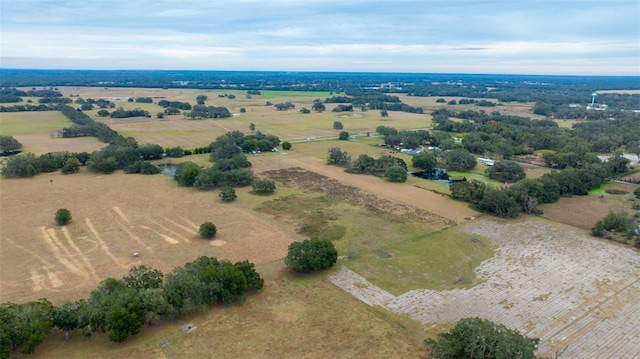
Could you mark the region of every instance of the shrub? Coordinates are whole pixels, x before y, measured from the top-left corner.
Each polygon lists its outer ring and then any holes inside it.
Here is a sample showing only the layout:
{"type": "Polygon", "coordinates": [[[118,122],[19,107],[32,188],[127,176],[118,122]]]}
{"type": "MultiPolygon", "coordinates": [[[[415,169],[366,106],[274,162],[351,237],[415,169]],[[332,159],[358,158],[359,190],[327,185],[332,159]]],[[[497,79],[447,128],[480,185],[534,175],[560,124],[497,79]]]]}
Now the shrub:
{"type": "Polygon", "coordinates": [[[270,194],[274,192],[276,188],[275,183],[273,180],[267,179],[263,179],[255,178],[252,184],[253,190],[253,191],[260,194],[270,194]]]}
{"type": "Polygon", "coordinates": [[[234,201],[237,197],[237,196],[233,187],[229,186],[225,186],[220,189],[219,193],[219,197],[221,198],[223,202],[229,202],[234,201]]]}
{"type": "Polygon", "coordinates": [[[339,135],[339,140],[349,140],[349,133],[346,131],[341,131],[339,135]]]}
{"type": "Polygon", "coordinates": [[[284,141],[282,144],[283,151],[284,150],[290,150],[292,146],[290,142],[288,141],[284,141]]]}
{"type": "Polygon", "coordinates": [[[288,248],[288,254],[285,260],[285,264],[290,267],[293,271],[300,272],[308,272],[331,267],[337,262],[337,252],[333,243],[327,239],[321,239],[313,238],[298,242],[293,242],[288,248]]]}
{"type": "Polygon", "coordinates": [[[407,170],[400,166],[391,166],[386,170],[385,175],[385,176],[389,178],[390,181],[395,182],[405,182],[407,179],[407,170]]]}
{"type": "Polygon", "coordinates": [[[161,172],[161,171],[160,167],[152,163],[145,161],[141,163],[140,168],[140,173],[143,174],[149,174],[147,175],[157,174],[161,172]]]}
{"type": "Polygon", "coordinates": [[[640,198],[640,187],[639,187],[634,191],[634,195],[639,198],[640,198]]]}
{"type": "Polygon", "coordinates": [[[200,225],[199,232],[200,237],[203,239],[210,239],[214,237],[217,232],[217,228],[216,227],[212,222],[206,221],[200,225]]]}
{"type": "Polygon", "coordinates": [[[68,174],[77,173],[79,170],[80,165],[80,161],[75,157],[72,157],[68,159],[67,160],[61,170],[62,174],[68,174]]]}
{"type": "Polygon", "coordinates": [[[69,210],[64,208],[61,208],[56,211],[55,216],[55,221],[57,225],[62,226],[67,224],[71,221],[72,217],[72,216],[69,210]]]}
{"type": "Polygon", "coordinates": [[[165,152],[168,158],[169,157],[177,158],[185,156],[185,151],[179,146],[175,146],[177,147],[167,148],[165,151],[165,152]]]}

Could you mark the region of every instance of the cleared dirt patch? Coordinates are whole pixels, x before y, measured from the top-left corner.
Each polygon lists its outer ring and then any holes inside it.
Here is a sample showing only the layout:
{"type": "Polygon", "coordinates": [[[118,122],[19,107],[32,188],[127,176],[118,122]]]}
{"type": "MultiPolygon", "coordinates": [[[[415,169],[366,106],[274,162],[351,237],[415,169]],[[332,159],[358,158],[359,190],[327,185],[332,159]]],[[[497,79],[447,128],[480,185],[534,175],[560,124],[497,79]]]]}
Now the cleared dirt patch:
{"type": "Polygon", "coordinates": [[[456,289],[448,291],[415,290],[396,296],[376,287],[365,279],[344,268],[328,279],[369,305],[380,305],[397,313],[406,314],[427,325],[451,324],[464,317],[479,316],[519,330],[529,336],[541,338],[539,355],[549,355],[569,344],[565,357],[574,358],[634,358],[640,355],[640,303],[636,300],[640,294],[640,257],[635,249],[616,246],[578,233],[568,227],[539,219],[530,218],[520,221],[505,223],[490,220],[477,220],[460,227],[469,234],[490,237],[499,248],[494,257],[482,263],[475,271],[485,282],[469,289],[456,289]]]}
{"type": "Polygon", "coordinates": [[[429,221],[436,226],[446,227],[461,222],[478,214],[464,203],[452,201],[447,196],[404,184],[391,183],[377,177],[364,175],[357,175],[345,173],[343,168],[325,165],[322,160],[306,156],[299,156],[290,154],[277,164],[275,169],[267,169],[267,165],[277,161],[273,159],[267,159],[256,161],[256,171],[263,167],[262,175],[270,177],[277,181],[280,185],[296,187],[308,192],[316,192],[328,194],[357,205],[362,205],[375,210],[403,216],[405,215],[429,221]]]}
{"type": "Polygon", "coordinates": [[[559,202],[554,204],[541,206],[544,212],[544,217],[563,223],[587,230],[591,229],[597,221],[605,217],[611,210],[616,211],[623,210],[632,213],[638,212],[631,208],[633,202],[627,200],[628,195],[614,195],[604,194],[602,195],[593,195],[566,197],[560,198],[559,202]]]}

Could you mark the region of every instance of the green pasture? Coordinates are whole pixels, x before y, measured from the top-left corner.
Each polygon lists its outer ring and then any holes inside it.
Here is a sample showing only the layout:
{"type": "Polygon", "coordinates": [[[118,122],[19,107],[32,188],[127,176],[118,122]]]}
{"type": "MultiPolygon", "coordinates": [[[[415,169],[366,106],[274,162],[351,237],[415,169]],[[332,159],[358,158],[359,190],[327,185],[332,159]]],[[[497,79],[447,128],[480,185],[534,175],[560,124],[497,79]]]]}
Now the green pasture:
{"type": "Polygon", "coordinates": [[[475,275],[474,270],[481,262],[492,257],[495,248],[489,244],[491,240],[477,236],[473,237],[452,227],[440,231],[414,232],[404,237],[382,243],[378,246],[364,246],[356,247],[356,259],[347,262],[348,267],[364,277],[369,281],[395,295],[399,295],[413,289],[421,289],[446,290],[464,287],[470,287],[479,283],[475,275]]]}
{"type": "Polygon", "coordinates": [[[485,175],[474,172],[451,171],[447,171],[450,177],[465,177],[469,180],[477,180],[481,182],[485,183],[494,187],[498,187],[504,184],[503,182],[491,179],[485,175]]]}
{"type": "Polygon", "coordinates": [[[432,191],[438,193],[449,195],[451,194],[450,187],[445,184],[413,176],[409,176],[406,183],[410,185],[432,191]]]}
{"type": "Polygon", "coordinates": [[[0,134],[7,136],[38,134],[49,134],[52,132],[57,133],[57,131],[72,124],[69,120],[58,111],[35,111],[33,112],[6,112],[0,113],[0,134]]]}
{"type": "Polygon", "coordinates": [[[625,199],[630,196],[634,196],[633,193],[636,187],[636,186],[632,184],[622,183],[606,182],[600,186],[589,191],[589,195],[601,196],[615,198],[625,199]],[[618,194],[607,193],[607,189],[608,190],[622,191],[618,194]],[[621,193],[625,191],[627,193],[621,193]]]}
{"type": "Polygon", "coordinates": [[[322,195],[295,194],[283,197],[275,195],[273,200],[265,201],[254,208],[258,211],[272,216],[279,224],[300,235],[316,233],[321,237],[327,233],[331,234],[340,255],[354,254],[354,258],[344,262],[347,266],[373,283],[392,293],[397,295],[413,289],[425,288],[438,290],[469,286],[478,283],[473,270],[479,263],[492,256],[494,248],[489,245],[490,241],[478,237],[471,241],[469,235],[452,228],[440,231],[428,223],[384,212],[371,210],[322,195]],[[335,233],[344,234],[341,238],[335,233]]]}

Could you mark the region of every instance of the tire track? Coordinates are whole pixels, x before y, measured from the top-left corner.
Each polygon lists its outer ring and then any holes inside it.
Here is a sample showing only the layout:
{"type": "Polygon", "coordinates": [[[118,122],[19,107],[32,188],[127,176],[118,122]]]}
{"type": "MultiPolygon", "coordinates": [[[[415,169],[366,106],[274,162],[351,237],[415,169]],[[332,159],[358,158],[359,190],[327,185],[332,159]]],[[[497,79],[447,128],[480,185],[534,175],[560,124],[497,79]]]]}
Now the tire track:
{"type": "Polygon", "coordinates": [[[127,268],[129,267],[121,264],[119,259],[115,257],[99,234],[99,233],[95,228],[93,224],[89,218],[85,218],[85,223],[90,231],[96,239],[99,246],[104,253],[113,260],[115,264],[122,268],[127,268]]]}

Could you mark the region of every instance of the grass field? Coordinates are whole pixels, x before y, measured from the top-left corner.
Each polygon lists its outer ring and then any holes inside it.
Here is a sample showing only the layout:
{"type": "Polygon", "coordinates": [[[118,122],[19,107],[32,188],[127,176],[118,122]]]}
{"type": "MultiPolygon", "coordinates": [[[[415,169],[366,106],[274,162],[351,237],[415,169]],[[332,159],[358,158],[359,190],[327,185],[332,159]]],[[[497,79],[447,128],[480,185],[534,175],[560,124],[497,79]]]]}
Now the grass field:
{"type": "Polygon", "coordinates": [[[44,111],[40,112],[8,112],[0,113],[0,134],[7,136],[12,136],[18,140],[23,146],[22,150],[26,152],[31,152],[37,155],[49,152],[65,151],[76,152],[81,152],[85,151],[90,152],[97,150],[105,146],[105,144],[92,137],[70,138],[64,138],[58,137],[58,131],[73,124],[68,119],[59,112],[55,111],[44,111]]]}
{"type": "Polygon", "coordinates": [[[572,128],[574,124],[579,123],[579,121],[572,119],[555,119],[554,122],[555,122],[562,128],[572,128]]]}
{"type": "Polygon", "coordinates": [[[50,135],[51,133],[56,134],[60,130],[73,124],[63,115],[57,111],[42,111],[40,112],[4,112],[0,113],[0,134],[7,136],[11,136],[35,134],[41,134],[50,135]]]}

